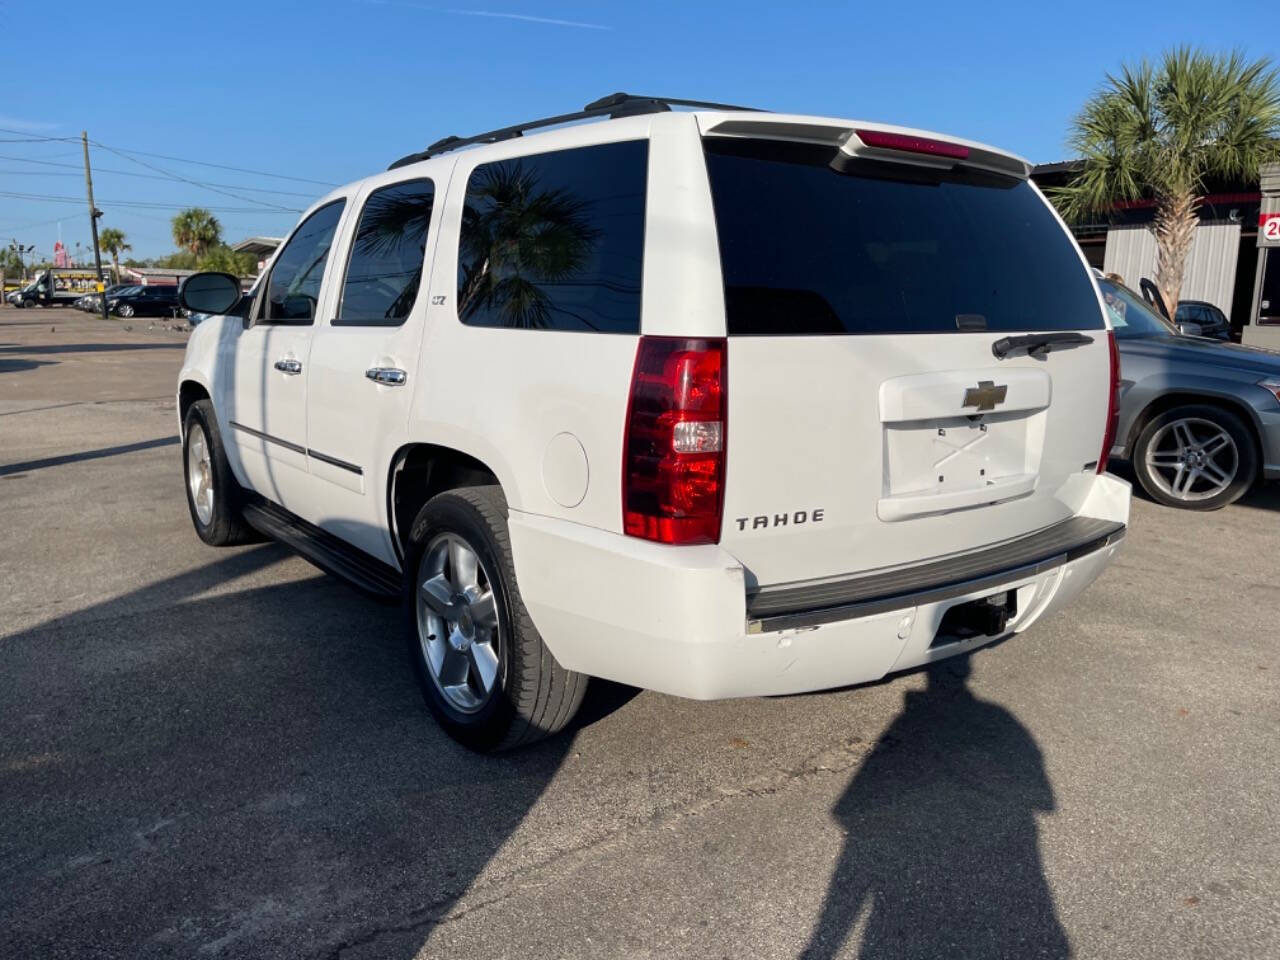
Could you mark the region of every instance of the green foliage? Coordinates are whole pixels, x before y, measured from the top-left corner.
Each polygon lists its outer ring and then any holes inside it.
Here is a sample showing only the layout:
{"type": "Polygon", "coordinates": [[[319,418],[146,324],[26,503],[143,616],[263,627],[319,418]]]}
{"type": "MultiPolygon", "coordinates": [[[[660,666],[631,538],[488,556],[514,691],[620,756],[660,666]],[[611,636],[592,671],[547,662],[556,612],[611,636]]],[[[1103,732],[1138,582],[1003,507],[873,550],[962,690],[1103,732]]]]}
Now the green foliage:
{"type": "Polygon", "coordinates": [[[1249,181],[1257,178],[1259,165],[1280,158],[1280,79],[1268,58],[1248,61],[1238,52],[1220,56],[1184,46],[1165,54],[1157,65],[1144,61],[1123,67],[1118,77],[1108,74],[1104,84],[1075,119],[1069,142],[1085,163],[1072,183],[1050,194],[1067,219],[1075,220],[1112,208],[1116,203],[1151,197],[1199,197],[1209,177],[1249,181]]]}
{"type": "Polygon", "coordinates": [[[163,257],[154,258],[149,265],[162,268],[192,270],[197,269],[198,258],[196,254],[188,250],[182,250],[163,257]]]}
{"type": "Polygon", "coordinates": [[[24,264],[16,251],[8,247],[0,248],[0,270],[4,273],[6,280],[10,281],[22,278],[24,264]]]}
{"type": "Polygon", "coordinates": [[[206,209],[197,207],[183,210],[173,217],[172,222],[173,237],[176,245],[183,250],[190,252],[197,261],[208,251],[221,243],[221,224],[213,214],[206,209]]]}
{"type": "Polygon", "coordinates": [[[229,246],[221,244],[211,248],[199,261],[198,269],[228,273],[238,277],[255,276],[258,271],[258,260],[254,254],[233,251],[229,246]]]}
{"type": "Polygon", "coordinates": [[[114,260],[118,260],[120,254],[132,249],[124,232],[118,229],[108,227],[101,230],[99,234],[99,245],[101,250],[111,256],[114,260]]]}

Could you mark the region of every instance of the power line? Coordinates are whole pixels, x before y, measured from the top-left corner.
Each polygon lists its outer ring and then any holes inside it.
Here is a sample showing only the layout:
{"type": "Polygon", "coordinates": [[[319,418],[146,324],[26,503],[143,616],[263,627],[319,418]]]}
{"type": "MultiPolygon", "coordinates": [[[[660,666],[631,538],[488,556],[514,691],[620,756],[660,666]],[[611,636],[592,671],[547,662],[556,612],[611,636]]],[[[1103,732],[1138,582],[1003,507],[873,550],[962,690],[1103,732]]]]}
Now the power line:
{"type": "MultiPolygon", "coordinates": [[[[175,209],[199,204],[172,202],[109,200],[99,198],[98,203],[105,205],[146,209],[175,209]]],[[[38,194],[0,191],[0,196],[39,202],[82,203],[84,198],[38,194]]],[[[273,210],[260,207],[239,208],[227,207],[209,207],[210,211],[224,213],[249,213],[277,215],[287,213],[299,213],[297,209],[283,208],[273,210]]]]}
{"type": "Polygon", "coordinates": [[[104,144],[93,142],[98,147],[139,165],[170,177],[171,179],[180,181],[236,199],[266,207],[273,207],[278,210],[290,212],[300,212],[295,208],[290,208],[267,201],[259,200],[215,187],[209,184],[179,175],[143,160],[128,155],[104,144]]]}
{"type": "MultiPolygon", "coordinates": [[[[255,170],[200,160],[131,149],[115,148],[91,140],[93,145],[121,154],[143,156],[231,171],[271,178],[331,187],[338,186],[335,182],[255,170]]],[[[0,133],[10,133],[22,138],[15,140],[0,139],[0,142],[22,142],[26,143],[45,142],[76,142],[79,138],[69,137],[31,137],[28,131],[14,130],[0,127],[0,133]]]]}
{"type": "MultiPolygon", "coordinates": [[[[273,194],[306,198],[315,198],[315,192],[304,192],[280,190],[271,188],[257,188],[235,184],[209,183],[210,186],[273,194]]],[[[0,160],[5,160],[78,170],[80,168],[76,164],[7,155],[0,155],[0,160]]],[[[106,173],[138,178],[166,181],[171,181],[173,177],[106,168],[95,168],[97,173],[106,173]]],[[[37,171],[0,171],[0,173],[37,173],[37,171]]],[[[63,176],[63,174],[45,174],[52,176],[63,176]]]]}

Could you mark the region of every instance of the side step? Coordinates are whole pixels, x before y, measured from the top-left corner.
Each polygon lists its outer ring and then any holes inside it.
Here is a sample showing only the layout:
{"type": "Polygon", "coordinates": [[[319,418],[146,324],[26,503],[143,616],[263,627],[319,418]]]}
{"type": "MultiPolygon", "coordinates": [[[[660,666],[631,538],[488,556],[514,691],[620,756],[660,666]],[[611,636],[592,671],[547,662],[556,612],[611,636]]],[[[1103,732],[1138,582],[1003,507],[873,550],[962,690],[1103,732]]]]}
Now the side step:
{"type": "Polygon", "coordinates": [[[402,576],[396,569],[352,546],[346,542],[269,501],[255,497],[241,508],[244,519],[259,532],[290,547],[324,571],[343,578],[359,589],[383,600],[399,600],[402,592],[402,576]]]}

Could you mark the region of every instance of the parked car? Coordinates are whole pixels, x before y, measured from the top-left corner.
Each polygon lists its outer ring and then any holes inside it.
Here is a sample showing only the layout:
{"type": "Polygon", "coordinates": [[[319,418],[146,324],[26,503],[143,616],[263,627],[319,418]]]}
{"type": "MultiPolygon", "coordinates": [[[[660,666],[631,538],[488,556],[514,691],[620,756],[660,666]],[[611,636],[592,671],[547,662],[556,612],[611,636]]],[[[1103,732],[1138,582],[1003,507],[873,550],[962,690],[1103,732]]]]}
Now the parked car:
{"type": "Polygon", "coordinates": [[[1119,427],[1113,455],[1128,458],[1142,487],[1156,502],[1181,508],[1207,510],[1222,507],[1239,499],[1260,479],[1280,479],[1280,353],[1181,334],[1131,289],[1104,279],[1099,281],[1120,352],[1122,385],[1119,427]]]}
{"type": "Polygon", "coordinates": [[[175,317],[179,304],[176,286],[138,286],[117,292],[107,298],[108,311],[125,318],[136,316],[160,316],[175,317]]]}
{"type": "Polygon", "coordinates": [[[1219,307],[1206,301],[1196,300],[1184,300],[1179,303],[1175,316],[1175,322],[1179,325],[1186,323],[1195,323],[1200,329],[1200,335],[1208,338],[1226,341],[1233,339],[1229,319],[1219,307]]]}
{"type": "Polygon", "coordinates": [[[192,331],[177,386],[188,506],[198,536],[216,546],[263,531],[370,591],[403,600],[406,639],[428,707],[451,735],[477,751],[514,747],[562,729],[580,705],[588,675],[699,699],[797,693],[875,680],[1018,633],[1069,601],[1108,565],[1126,528],[1131,488],[1108,473],[1119,366],[1099,295],[1071,235],[1029,179],[1029,163],[990,146],[885,125],[763,112],[614,95],[573,114],[441,143],[319,200],[279,248],[252,297],[228,274],[198,273],[183,285],[183,306],[211,316],[192,331]]]}

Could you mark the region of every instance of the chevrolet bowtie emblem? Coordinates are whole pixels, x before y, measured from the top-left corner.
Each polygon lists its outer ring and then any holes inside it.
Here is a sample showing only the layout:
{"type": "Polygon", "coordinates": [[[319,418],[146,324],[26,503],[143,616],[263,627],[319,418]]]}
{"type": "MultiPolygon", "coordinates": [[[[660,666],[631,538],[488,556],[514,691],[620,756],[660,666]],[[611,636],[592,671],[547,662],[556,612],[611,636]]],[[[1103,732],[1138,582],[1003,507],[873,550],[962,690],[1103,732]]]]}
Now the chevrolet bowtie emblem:
{"type": "Polygon", "coordinates": [[[1004,402],[1007,394],[1007,385],[995,385],[993,381],[980,381],[977,387],[966,388],[963,403],[963,407],[976,407],[978,411],[986,411],[993,410],[996,405],[1004,402]]]}

